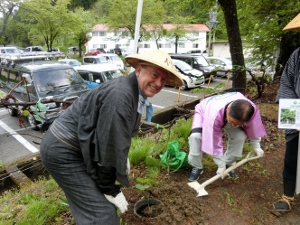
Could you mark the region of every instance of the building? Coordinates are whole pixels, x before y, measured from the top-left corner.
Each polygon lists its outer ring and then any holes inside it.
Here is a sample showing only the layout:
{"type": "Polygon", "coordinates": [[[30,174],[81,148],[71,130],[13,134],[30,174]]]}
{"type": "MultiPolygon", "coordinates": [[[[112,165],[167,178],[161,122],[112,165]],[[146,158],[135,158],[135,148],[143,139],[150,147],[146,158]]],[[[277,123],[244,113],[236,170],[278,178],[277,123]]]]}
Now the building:
{"type": "MultiPolygon", "coordinates": [[[[94,26],[92,32],[88,34],[92,36],[90,40],[86,45],[86,50],[88,51],[95,48],[104,48],[105,50],[114,49],[116,46],[122,49],[126,49],[129,52],[133,50],[134,40],[129,36],[123,37],[126,32],[123,28],[118,31],[114,31],[110,29],[107,25],[103,24],[98,24],[94,26]]],[[[209,32],[209,28],[204,24],[187,24],[189,25],[184,25],[184,29],[186,29],[186,35],[184,38],[180,38],[178,41],[177,53],[185,53],[190,50],[195,49],[206,50],[206,42],[207,32],[209,32]]],[[[162,37],[157,43],[160,49],[170,53],[175,53],[175,38],[162,37]]],[[[154,49],[157,49],[155,38],[151,38],[148,40],[143,40],[138,44],[139,52],[143,52],[154,49]]],[[[176,28],[176,25],[172,24],[163,24],[163,29],[170,30],[176,28]]],[[[153,26],[147,25],[143,27],[146,31],[150,32],[154,30],[153,26]]]]}

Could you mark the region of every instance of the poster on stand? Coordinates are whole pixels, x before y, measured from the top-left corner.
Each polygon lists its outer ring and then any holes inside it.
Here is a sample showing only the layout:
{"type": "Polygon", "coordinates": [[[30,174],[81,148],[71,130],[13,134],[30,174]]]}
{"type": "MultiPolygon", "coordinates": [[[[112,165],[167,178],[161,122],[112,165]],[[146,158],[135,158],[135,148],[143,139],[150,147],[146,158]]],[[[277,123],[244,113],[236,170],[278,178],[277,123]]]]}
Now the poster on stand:
{"type": "Polygon", "coordinates": [[[283,129],[300,129],[300,99],[281,99],[279,100],[278,119],[278,128],[283,129]]]}

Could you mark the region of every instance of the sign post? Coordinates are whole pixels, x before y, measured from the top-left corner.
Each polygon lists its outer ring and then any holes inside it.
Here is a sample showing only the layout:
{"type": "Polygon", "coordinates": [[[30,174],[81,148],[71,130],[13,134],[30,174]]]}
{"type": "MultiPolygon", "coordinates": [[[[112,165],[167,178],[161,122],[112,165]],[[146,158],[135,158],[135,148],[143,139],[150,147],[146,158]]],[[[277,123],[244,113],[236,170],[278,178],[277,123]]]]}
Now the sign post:
{"type": "Polygon", "coordinates": [[[295,193],[298,194],[300,193],[300,149],[299,151],[300,145],[300,99],[281,99],[279,100],[278,121],[278,128],[285,129],[295,129],[299,131],[298,151],[297,160],[297,165],[296,182],[296,186],[295,193]]]}

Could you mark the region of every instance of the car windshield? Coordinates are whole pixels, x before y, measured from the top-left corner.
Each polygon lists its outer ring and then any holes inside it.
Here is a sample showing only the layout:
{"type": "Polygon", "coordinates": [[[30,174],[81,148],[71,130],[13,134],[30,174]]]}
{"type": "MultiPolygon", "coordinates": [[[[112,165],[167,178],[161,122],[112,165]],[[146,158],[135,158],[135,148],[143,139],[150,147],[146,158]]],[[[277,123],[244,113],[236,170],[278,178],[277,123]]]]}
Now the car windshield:
{"type": "Polygon", "coordinates": [[[122,61],[120,57],[118,56],[111,56],[112,61],[122,61]]]}
{"type": "Polygon", "coordinates": [[[206,66],[210,66],[210,65],[207,60],[203,57],[196,57],[195,55],[194,59],[195,57],[196,62],[200,65],[205,67],[206,66]]]}
{"type": "Polygon", "coordinates": [[[8,53],[19,53],[18,49],[11,48],[7,48],[6,51],[8,53]]]}
{"type": "Polygon", "coordinates": [[[178,60],[179,61],[173,61],[173,62],[175,65],[176,66],[181,70],[184,71],[188,71],[193,69],[190,65],[182,61],[178,60]]]}
{"type": "Polygon", "coordinates": [[[72,66],[79,66],[82,64],[80,62],[73,60],[75,61],[69,61],[69,64],[72,66]]]}
{"type": "Polygon", "coordinates": [[[37,89],[37,91],[41,92],[40,95],[42,96],[47,94],[48,93],[61,88],[64,87],[64,88],[74,86],[80,84],[84,84],[84,82],[80,75],[75,70],[71,69],[60,69],[62,70],[41,71],[35,72],[33,75],[33,79],[36,85],[37,89]],[[44,92],[44,94],[41,93],[44,92]]]}
{"type": "Polygon", "coordinates": [[[110,71],[106,71],[103,73],[107,80],[111,80],[118,77],[123,76],[123,74],[118,70],[112,70],[110,71]]]}

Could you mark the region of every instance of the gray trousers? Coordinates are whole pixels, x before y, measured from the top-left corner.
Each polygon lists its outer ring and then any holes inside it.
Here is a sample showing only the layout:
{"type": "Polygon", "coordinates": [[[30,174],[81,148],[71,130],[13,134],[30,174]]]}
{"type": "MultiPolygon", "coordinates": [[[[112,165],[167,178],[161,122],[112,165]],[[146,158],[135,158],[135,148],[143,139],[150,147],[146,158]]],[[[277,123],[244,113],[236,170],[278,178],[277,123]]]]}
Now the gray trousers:
{"type": "MultiPolygon", "coordinates": [[[[243,148],[245,142],[247,138],[243,130],[239,127],[233,128],[227,123],[223,129],[226,134],[227,134],[228,138],[227,148],[224,154],[217,156],[213,156],[213,159],[218,168],[225,168],[226,166],[230,166],[236,162],[236,160],[242,156],[243,148]]],[[[203,153],[201,149],[202,137],[202,133],[191,133],[188,139],[189,141],[189,153],[188,158],[189,164],[193,166],[198,168],[203,169],[202,159],[203,157],[203,153]]],[[[257,139],[253,141],[257,144],[257,139]]]]}
{"type": "Polygon", "coordinates": [[[55,138],[49,130],[48,130],[43,138],[40,149],[41,157],[43,163],[46,169],[64,192],[71,210],[73,216],[77,225],[98,225],[102,224],[109,225],[120,225],[119,218],[116,211],[116,207],[106,199],[104,195],[99,190],[96,185],[95,181],[91,178],[87,172],[86,165],[84,164],[82,155],[80,151],[76,151],[71,149],[66,145],[55,138]]]}

